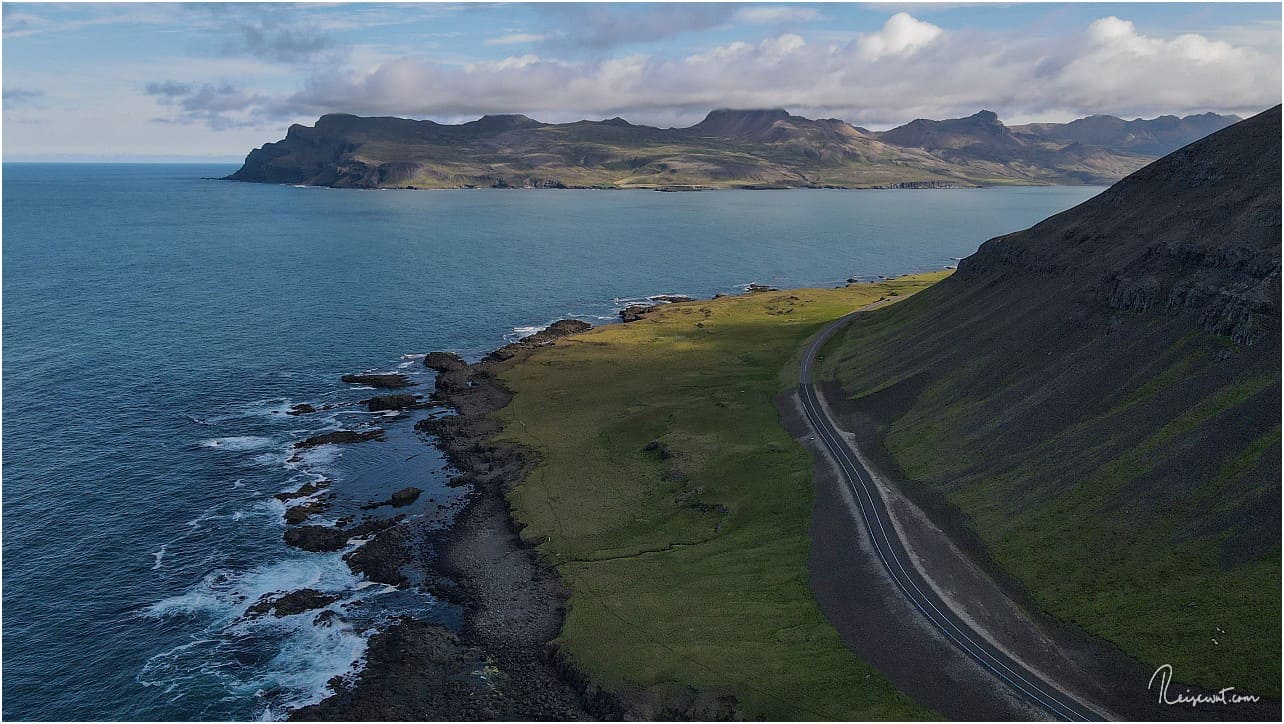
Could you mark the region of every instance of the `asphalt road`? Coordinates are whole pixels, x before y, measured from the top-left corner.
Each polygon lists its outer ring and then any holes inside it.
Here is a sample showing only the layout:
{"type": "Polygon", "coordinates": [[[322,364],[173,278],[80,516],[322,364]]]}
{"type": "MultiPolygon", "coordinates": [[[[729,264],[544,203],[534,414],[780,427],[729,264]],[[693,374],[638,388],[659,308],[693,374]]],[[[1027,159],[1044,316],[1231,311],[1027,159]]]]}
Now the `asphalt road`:
{"type": "Polygon", "coordinates": [[[1100,721],[1104,717],[1069,697],[1017,661],[988,643],[983,635],[954,614],[913,566],[870,474],[865,468],[822,404],[812,378],[813,364],[821,347],[840,328],[861,312],[854,312],[830,324],[807,347],[802,358],[799,395],[804,412],[818,440],[838,465],[843,479],[860,505],[860,518],[853,517],[853,523],[864,527],[884,567],[900,591],[928,621],[956,646],[994,675],[997,685],[1005,685],[1056,719],[1068,721],[1100,721]]]}

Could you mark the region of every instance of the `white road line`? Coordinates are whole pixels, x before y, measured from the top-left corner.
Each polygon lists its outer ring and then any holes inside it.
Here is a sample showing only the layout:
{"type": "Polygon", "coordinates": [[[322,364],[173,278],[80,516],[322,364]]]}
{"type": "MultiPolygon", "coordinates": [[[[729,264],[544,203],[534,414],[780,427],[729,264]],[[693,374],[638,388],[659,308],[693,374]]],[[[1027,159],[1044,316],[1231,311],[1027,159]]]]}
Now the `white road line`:
{"type": "MultiPolygon", "coordinates": [[[[1099,719],[1095,712],[1082,713],[1080,707],[1060,701],[1056,695],[1045,691],[1046,683],[1015,661],[1005,662],[1006,657],[977,642],[953,618],[938,607],[931,596],[923,591],[901,561],[869,487],[871,483],[858,461],[852,460],[851,454],[828,415],[822,408],[811,375],[812,362],[820,348],[835,331],[859,313],[852,313],[832,323],[809,345],[802,361],[799,390],[805,413],[830,454],[839,464],[846,482],[859,503],[866,528],[883,565],[902,592],[929,621],[961,649],[1015,690],[1056,717],[1072,721],[1087,721],[1099,719]],[[876,530],[870,519],[871,514],[879,522],[876,530]],[[888,555],[897,563],[894,568],[888,559],[888,555]]],[[[896,538],[902,549],[905,543],[896,538]]]]}

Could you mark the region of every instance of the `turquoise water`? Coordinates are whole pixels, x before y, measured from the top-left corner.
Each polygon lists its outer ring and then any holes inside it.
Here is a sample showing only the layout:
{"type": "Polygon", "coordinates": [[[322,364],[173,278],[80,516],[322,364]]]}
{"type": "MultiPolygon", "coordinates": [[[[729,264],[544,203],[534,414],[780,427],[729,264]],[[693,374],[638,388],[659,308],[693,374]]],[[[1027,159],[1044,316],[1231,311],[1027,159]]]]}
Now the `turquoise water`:
{"type": "Polygon", "coordinates": [[[576,191],[356,191],[241,184],[209,179],[232,172],[230,166],[5,165],[3,223],[3,717],[11,719],[214,719],[272,717],[322,696],[327,679],[356,669],[366,638],[386,617],[404,612],[449,623],[456,612],[426,595],[362,583],[335,554],[310,554],[283,545],[282,506],[271,495],[324,476],[337,480],[338,511],[412,484],[426,490],[414,513],[445,521],[435,504],[453,501],[441,457],[411,431],[413,418],[386,422],[388,442],[319,450],[291,463],[290,445],[305,436],[366,418],[353,403],[370,393],[340,384],[340,374],[370,370],[412,372],[426,394],[432,382],[415,355],[446,348],[474,356],[560,317],[606,322],[627,302],[662,292],[707,296],[753,282],[787,286],[839,284],[849,276],[872,277],[942,268],[992,236],[1022,228],[1098,193],[1094,187],[918,191],[770,191],[691,193],[576,191]],[[314,613],[263,621],[242,616],[262,593],[305,586],[336,592],[339,625],[315,625],[314,613]],[[319,415],[285,416],[290,404],[333,405],[319,415]]]}

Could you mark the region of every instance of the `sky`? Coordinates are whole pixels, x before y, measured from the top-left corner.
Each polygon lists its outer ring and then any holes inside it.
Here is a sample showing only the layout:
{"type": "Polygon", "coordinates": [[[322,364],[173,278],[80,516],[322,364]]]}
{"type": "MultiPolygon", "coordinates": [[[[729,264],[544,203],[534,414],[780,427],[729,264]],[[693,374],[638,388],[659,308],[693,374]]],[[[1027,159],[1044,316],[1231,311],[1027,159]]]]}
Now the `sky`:
{"type": "Polygon", "coordinates": [[[715,108],[783,107],[800,116],[836,118],[877,130],[921,118],[955,118],[990,108],[1009,124],[1069,120],[1098,112],[1128,118],[1213,111],[1247,116],[1281,102],[1281,5],[1277,3],[1008,4],[924,3],[587,3],[312,3],[58,4],[5,2],[3,6],[3,155],[5,160],[240,161],[250,149],[281,138],[291,122],[310,125],[322,114],[334,112],[425,118],[453,124],[490,113],[522,113],[549,123],[615,117],[662,127],[691,125],[715,108]]]}

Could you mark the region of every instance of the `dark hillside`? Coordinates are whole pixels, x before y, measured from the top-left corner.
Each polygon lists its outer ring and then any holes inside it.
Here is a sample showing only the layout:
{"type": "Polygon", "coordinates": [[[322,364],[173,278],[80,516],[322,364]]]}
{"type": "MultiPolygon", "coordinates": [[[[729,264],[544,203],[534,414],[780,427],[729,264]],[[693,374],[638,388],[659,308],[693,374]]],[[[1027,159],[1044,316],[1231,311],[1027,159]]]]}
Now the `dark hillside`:
{"type": "Polygon", "coordinates": [[[828,348],[826,365],[850,397],[849,422],[880,467],[943,521],[972,539],[997,568],[1016,579],[1045,611],[1109,640],[1150,666],[1171,662],[1179,680],[1279,697],[1280,670],[1281,128],[1278,106],[1170,154],[1124,179],[1099,196],[1029,229],[988,241],[949,279],[913,298],[855,322],[828,348]]]}

